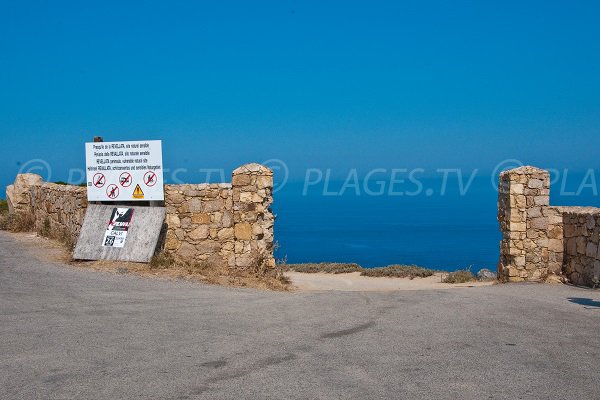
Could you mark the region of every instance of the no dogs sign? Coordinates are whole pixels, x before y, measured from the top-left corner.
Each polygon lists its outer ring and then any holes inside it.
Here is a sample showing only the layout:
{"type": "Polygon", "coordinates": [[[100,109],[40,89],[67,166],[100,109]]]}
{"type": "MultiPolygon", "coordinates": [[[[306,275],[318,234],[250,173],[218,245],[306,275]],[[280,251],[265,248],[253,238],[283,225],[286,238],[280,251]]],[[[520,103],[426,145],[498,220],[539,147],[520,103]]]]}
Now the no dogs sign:
{"type": "Polygon", "coordinates": [[[162,152],[162,143],[159,139],[148,141],[98,142],[85,143],[86,155],[86,168],[88,201],[142,201],[155,200],[160,201],[164,200],[162,152]]]}

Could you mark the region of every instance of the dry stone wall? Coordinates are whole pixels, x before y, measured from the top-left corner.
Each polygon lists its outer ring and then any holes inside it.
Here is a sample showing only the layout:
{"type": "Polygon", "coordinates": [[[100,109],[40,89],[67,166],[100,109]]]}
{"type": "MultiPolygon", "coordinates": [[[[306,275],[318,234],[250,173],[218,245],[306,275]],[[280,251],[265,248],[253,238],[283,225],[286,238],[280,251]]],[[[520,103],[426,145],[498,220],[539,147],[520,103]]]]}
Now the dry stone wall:
{"type": "Polygon", "coordinates": [[[16,178],[14,184],[7,187],[6,197],[10,212],[32,215],[36,224],[30,228],[40,231],[45,230],[67,236],[64,238],[74,243],[77,239],[87,206],[86,191],[84,187],[57,184],[44,182],[40,176],[35,174],[19,174],[16,178]]]}
{"type": "Polygon", "coordinates": [[[503,172],[499,177],[498,218],[502,235],[498,273],[499,279],[506,281],[540,281],[552,275],[562,277],[574,283],[591,286],[596,284],[600,271],[600,256],[598,249],[600,230],[600,209],[591,207],[561,207],[549,205],[550,184],[548,171],[527,166],[503,172]]]}
{"type": "Polygon", "coordinates": [[[167,229],[165,245],[165,250],[180,259],[192,261],[224,261],[231,266],[235,266],[233,224],[233,204],[231,184],[202,184],[196,185],[185,184],[181,185],[165,185],[166,224],[167,229]]]}
{"type": "Polygon", "coordinates": [[[41,183],[32,186],[32,211],[35,218],[35,227],[37,231],[48,229],[52,232],[64,235],[68,235],[68,239],[73,243],[77,241],[87,206],[87,197],[86,188],[82,187],[67,185],[62,185],[51,183],[41,183]]]}
{"type": "MultiPolygon", "coordinates": [[[[192,262],[201,262],[205,261],[223,264],[232,268],[253,268],[258,266],[275,267],[273,252],[273,232],[274,216],[270,208],[272,202],[273,174],[271,170],[258,164],[247,164],[233,171],[232,183],[165,185],[165,202],[166,212],[164,241],[160,245],[160,249],[179,259],[192,262]]],[[[86,188],[74,186],[45,183],[39,176],[32,174],[22,174],[17,176],[15,183],[7,188],[7,198],[11,212],[29,213],[35,216],[35,227],[39,232],[47,223],[52,231],[67,232],[75,242],[79,234],[87,206],[86,188]]]]}
{"type": "Polygon", "coordinates": [[[562,207],[564,228],[565,254],[564,273],[572,283],[580,285],[593,286],[600,284],[600,250],[599,246],[600,230],[600,209],[589,207],[562,207]]]}

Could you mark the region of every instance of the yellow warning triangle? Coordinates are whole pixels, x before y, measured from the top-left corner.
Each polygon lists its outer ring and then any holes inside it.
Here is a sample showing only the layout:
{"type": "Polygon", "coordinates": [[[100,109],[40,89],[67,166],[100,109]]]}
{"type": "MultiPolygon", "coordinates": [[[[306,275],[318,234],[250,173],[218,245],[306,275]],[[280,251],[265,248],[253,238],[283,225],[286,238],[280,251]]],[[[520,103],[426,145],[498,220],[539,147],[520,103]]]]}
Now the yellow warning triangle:
{"type": "Polygon", "coordinates": [[[138,199],[142,199],[144,198],[144,194],[139,184],[137,184],[134,190],[133,194],[133,198],[138,199]]]}

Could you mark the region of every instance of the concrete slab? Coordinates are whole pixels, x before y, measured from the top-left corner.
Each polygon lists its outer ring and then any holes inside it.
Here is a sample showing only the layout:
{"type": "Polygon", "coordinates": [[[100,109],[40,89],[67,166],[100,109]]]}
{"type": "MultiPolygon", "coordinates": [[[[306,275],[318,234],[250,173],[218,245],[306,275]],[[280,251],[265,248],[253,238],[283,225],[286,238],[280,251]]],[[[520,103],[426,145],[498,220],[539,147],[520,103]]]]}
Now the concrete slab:
{"type": "Polygon", "coordinates": [[[139,262],[149,262],[155,251],[165,217],[165,207],[102,205],[90,204],[87,209],[82,228],[73,255],[74,259],[85,260],[99,260],[103,259],[139,262]],[[126,233],[126,238],[122,247],[105,246],[105,235],[115,208],[126,208],[133,209],[133,215],[126,233]]]}

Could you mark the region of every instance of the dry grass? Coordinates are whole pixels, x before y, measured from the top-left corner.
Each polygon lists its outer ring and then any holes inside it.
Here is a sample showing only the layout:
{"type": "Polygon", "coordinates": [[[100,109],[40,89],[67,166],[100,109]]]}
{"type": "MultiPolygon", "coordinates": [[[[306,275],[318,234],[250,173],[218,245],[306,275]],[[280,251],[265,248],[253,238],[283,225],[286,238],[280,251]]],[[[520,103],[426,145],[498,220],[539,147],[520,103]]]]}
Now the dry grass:
{"type": "Polygon", "coordinates": [[[191,262],[175,259],[167,253],[159,253],[147,264],[137,264],[134,270],[139,273],[148,272],[154,275],[196,280],[208,283],[229,286],[246,287],[282,291],[290,290],[290,280],[284,276],[280,268],[271,268],[266,266],[265,258],[258,253],[254,255],[255,265],[249,268],[234,268],[224,265],[220,259],[211,259],[191,262]]]}
{"type": "Polygon", "coordinates": [[[433,275],[436,271],[413,265],[391,265],[384,267],[363,269],[361,273],[362,276],[375,277],[388,277],[407,278],[411,279],[428,277],[433,275]]]}
{"type": "Polygon", "coordinates": [[[302,263],[300,264],[288,264],[284,266],[285,269],[291,271],[305,273],[330,273],[335,274],[355,272],[360,272],[364,269],[360,265],[352,263],[302,263]]]}
{"type": "Polygon", "coordinates": [[[41,228],[38,232],[40,236],[50,239],[56,240],[60,242],[70,253],[74,248],[76,243],[74,241],[71,235],[67,230],[52,228],[50,221],[47,217],[43,223],[41,228]]]}
{"type": "Polygon", "coordinates": [[[476,279],[472,272],[468,268],[463,270],[458,270],[454,272],[447,274],[443,280],[444,283],[456,284],[457,283],[465,283],[475,281],[476,279]]]}
{"type": "Polygon", "coordinates": [[[162,253],[154,255],[148,265],[150,269],[166,269],[171,266],[175,265],[175,261],[169,253],[160,252],[162,253]]]}
{"type": "Polygon", "coordinates": [[[33,215],[27,214],[10,214],[7,212],[2,212],[0,215],[0,229],[13,232],[24,232],[33,231],[35,228],[35,220],[33,215]]]}
{"type": "Polygon", "coordinates": [[[336,274],[358,272],[363,276],[372,277],[390,277],[407,278],[412,279],[418,277],[427,277],[433,275],[436,271],[412,265],[392,265],[384,267],[370,268],[364,268],[357,264],[353,263],[305,263],[301,264],[294,264],[284,265],[285,270],[304,273],[327,273],[336,274]]]}

